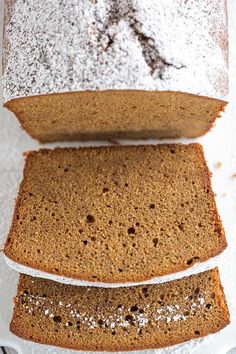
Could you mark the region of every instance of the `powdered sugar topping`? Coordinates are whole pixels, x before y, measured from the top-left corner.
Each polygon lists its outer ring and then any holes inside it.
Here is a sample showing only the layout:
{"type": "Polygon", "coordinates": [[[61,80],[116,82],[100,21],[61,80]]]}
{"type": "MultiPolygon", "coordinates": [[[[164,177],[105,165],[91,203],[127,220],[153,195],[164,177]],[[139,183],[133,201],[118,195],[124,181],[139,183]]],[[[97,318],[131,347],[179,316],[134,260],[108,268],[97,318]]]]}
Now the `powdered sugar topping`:
{"type": "Polygon", "coordinates": [[[120,89],[155,90],[169,90],[186,92],[218,98],[225,98],[228,92],[227,81],[226,56],[227,27],[224,1],[169,0],[89,0],[85,1],[69,0],[16,0],[6,21],[5,34],[4,67],[3,81],[4,101],[19,97],[51,93],[91,90],[116,90],[120,89]]]}
{"type": "Polygon", "coordinates": [[[143,306],[138,304],[128,307],[122,304],[117,307],[107,304],[107,307],[96,305],[96,312],[90,311],[89,307],[85,309],[80,303],[74,304],[53,300],[44,296],[31,294],[26,290],[21,293],[17,300],[20,301],[23,307],[29,314],[34,315],[36,311],[43,316],[48,317],[55,322],[63,325],[69,328],[75,326],[79,329],[82,325],[89,329],[105,328],[113,334],[115,334],[115,329],[119,327],[128,329],[131,326],[136,326],[137,333],[140,334],[143,328],[150,323],[154,323],[158,328],[162,322],[168,324],[172,322],[184,321],[196,314],[197,310],[204,308],[210,311],[213,305],[207,302],[211,295],[206,292],[200,292],[198,288],[194,294],[190,293],[183,299],[183,303],[180,305],[171,301],[166,302],[162,301],[147,303],[143,306]],[[63,310],[63,315],[60,314],[63,310]]]}

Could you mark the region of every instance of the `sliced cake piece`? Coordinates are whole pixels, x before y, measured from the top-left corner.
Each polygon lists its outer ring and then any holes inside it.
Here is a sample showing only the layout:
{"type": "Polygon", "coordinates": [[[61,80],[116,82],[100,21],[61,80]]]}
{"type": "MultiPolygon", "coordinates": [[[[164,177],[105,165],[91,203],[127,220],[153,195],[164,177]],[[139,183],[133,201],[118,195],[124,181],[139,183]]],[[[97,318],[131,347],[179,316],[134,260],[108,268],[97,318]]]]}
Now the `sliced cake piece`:
{"type": "Polygon", "coordinates": [[[163,284],[111,289],[88,287],[78,287],[62,284],[48,280],[21,275],[10,330],[19,337],[41,343],[80,350],[91,351],[121,351],[139,349],[159,348],[183,342],[194,338],[198,338],[218,331],[229,323],[229,315],[225,298],[220,282],[218,270],[214,269],[206,272],[163,284]]]}
{"type": "Polygon", "coordinates": [[[20,188],[11,229],[4,250],[5,255],[16,263],[45,272],[79,280],[110,283],[141,282],[156,277],[184,270],[197,262],[202,262],[220,253],[227,246],[220,219],[218,215],[212,190],[208,171],[201,146],[196,144],[189,145],[125,146],[92,148],[44,150],[27,154],[23,181],[20,188]]]}

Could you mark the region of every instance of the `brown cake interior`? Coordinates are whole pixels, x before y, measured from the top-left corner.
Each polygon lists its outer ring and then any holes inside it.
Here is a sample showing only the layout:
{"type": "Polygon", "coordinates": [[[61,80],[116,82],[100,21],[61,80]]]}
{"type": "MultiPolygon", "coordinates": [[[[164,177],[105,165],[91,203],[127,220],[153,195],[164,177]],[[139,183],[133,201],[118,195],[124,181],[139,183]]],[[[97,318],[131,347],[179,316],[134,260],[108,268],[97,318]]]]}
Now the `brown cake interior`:
{"type": "Polygon", "coordinates": [[[42,142],[47,142],[61,140],[87,140],[126,139],[166,138],[189,137],[196,137],[204,134],[211,128],[216,119],[224,109],[227,102],[201,96],[170,91],[159,92],[123,90],[124,91],[91,91],[55,94],[37,96],[13,99],[5,104],[7,108],[16,114],[25,130],[34,137],[42,142]]]}
{"type": "Polygon", "coordinates": [[[135,146],[126,146],[91,148],[43,150],[27,154],[25,170],[16,205],[13,221],[5,247],[4,253],[15,262],[47,272],[81,280],[108,282],[136,282],[186,269],[198,262],[202,262],[220,253],[226,246],[225,236],[217,211],[208,171],[201,146],[197,144],[184,145],[135,146]]]}

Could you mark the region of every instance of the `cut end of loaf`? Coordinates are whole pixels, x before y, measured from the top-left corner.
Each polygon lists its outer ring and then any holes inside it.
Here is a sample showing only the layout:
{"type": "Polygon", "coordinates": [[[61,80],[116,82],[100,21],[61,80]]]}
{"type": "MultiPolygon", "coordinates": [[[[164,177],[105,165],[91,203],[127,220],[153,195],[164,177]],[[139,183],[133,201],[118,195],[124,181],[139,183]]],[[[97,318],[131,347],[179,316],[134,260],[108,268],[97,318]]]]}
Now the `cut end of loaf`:
{"type": "Polygon", "coordinates": [[[119,139],[177,138],[182,137],[192,138],[202,135],[209,131],[226,106],[227,102],[211,98],[184,93],[169,91],[158,92],[125,90],[118,91],[91,91],[51,94],[14,99],[4,104],[8,109],[16,114],[23,128],[33,137],[42,142],[48,142],[68,140],[96,140],[119,139]]]}
{"type": "Polygon", "coordinates": [[[184,145],[124,146],[92,148],[44,150],[28,153],[23,178],[16,204],[12,226],[4,250],[5,255],[17,263],[49,273],[80,280],[109,283],[141,282],[152,278],[185,270],[198,262],[202,262],[222,252],[226,246],[224,231],[216,207],[208,171],[201,146],[197,144],[184,145]]]}
{"type": "Polygon", "coordinates": [[[217,268],[197,275],[164,284],[114,289],[95,289],[97,288],[67,286],[50,281],[22,275],[20,277],[13,316],[10,328],[11,332],[22,338],[44,344],[50,344],[56,346],[85,351],[119,351],[160,348],[184,342],[192,339],[199,338],[218,331],[226,326],[229,322],[229,314],[217,268]]]}

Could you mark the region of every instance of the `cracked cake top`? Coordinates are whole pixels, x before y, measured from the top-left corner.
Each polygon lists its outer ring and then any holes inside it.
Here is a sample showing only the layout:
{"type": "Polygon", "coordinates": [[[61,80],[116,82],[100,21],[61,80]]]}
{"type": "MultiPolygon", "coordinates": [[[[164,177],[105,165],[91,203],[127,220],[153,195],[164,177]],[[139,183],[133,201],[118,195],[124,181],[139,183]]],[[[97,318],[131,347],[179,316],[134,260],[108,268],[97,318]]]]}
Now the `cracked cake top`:
{"type": "Polygon", "coordinates": [[[5,10],[4,50],[3,71],[4,102],[15,98],[42,94],[90,90],[166,90],[186,92],[206,96],[223,99],[227,96],[228,87],[227,76],[227,20],[225,0],[212,1],[208,0],[114,0],[7,0],[5,10]]]}

